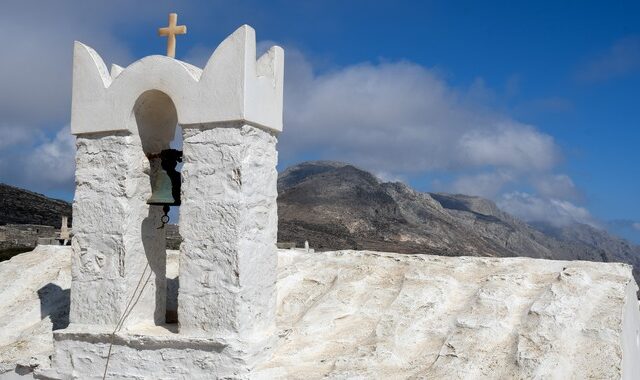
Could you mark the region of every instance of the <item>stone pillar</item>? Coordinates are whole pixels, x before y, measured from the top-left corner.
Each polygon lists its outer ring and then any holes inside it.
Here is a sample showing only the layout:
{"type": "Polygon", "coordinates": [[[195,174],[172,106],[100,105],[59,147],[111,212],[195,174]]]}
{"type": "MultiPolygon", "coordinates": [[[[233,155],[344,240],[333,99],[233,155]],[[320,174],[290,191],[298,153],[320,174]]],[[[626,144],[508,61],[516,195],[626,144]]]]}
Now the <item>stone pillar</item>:
{"type": "Polygon", "coordinates": [[[160,206],[149,206],[145,203],[151,193],[149,177],[149,162],[143,152],[139,136],[127,134],[115,134],[111,136],[86,134],[77,137],[76,172],[76,189],[73,207],[74,225],[70,322],[74,324],[115,326],[125,311],[128,299],[132,297],[141,276],[145,288],[128,318],[125,327],[144,322],[151,323],[164,323],[165,281],[165,270],[164,231],[155,229],[162,214],[160,206]]]}
{"type": "Polygon", "coordinates": [[[62,240],[68,240],[70,239],[70,235],[68,225],[68,217],[66,216],[62,216],[60,234],[59,238],[62,240]]]}
{"type": "Polygon", "coordinates": [[[226,125],[201,125],[184,129],[183,150],[184,154],[183,179],[183,203],[180,210],[180,232],[183,239],[180,256],[180,285],[178,307],[181,335],[214,337],[250,345],[253,352],[263,351],[275,328],[277,257],[276,245],[277,233],[277,158],[275,134],[252,126],[235,123],[226,125]]]}

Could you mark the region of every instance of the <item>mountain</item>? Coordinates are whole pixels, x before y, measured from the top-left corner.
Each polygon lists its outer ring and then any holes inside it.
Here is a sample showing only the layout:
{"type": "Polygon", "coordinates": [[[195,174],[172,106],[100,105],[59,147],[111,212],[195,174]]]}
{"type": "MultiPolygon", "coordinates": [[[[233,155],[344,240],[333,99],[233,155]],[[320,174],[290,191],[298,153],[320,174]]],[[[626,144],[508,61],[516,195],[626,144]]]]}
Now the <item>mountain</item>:
{"type": "Polygon", "coordinates": [[[312,247],[320,250],[361,249],[419,254],[432,254],[450,256],[487,256],[500,257],[521,256],[552,259],[624,262],[633,265],[636,278],[640,278],[640,248],[591,226],[577,224],[559,228],[546,224],[528,224],[502,211],[491,201],[478,197],[455,194],[418,192],[401,183],[380,181],[372,174],[345,163],[322,161],[300,163],[287,169],[278,178],[278,210],[279,222],[278,241],[296,242],[300,247],[306,239],[312,247]]]}
{"type": "Polygon", "coordinates": [[[0,183],[0,225],[11,224],[32,224],[53,226],[59,228],[61,224],[61,215],[67,215],[71,220],[72,209],[71,204],[61,200],[53,199],[37,193],[0,183]]]}
{"type": "MultiPolygon", "coordinates": [[[[633,265],[635,278],[640,280],[640,247],[588,225],[578,224],[562,227],[539,223],[528,224],[502,211],[491,201],[478,197],[456,194],[418,192],[401,183],[380,181],[372,174],[345,163],[326,161],[313,161],[292,166],[278,176],[278,242],[295,242],[301,247],[306,239],[316,250],[360,249],[418,254],[432,254],[448,256],[477,256],[500,257],[521,256],[552,259],[624,262],[633,265]]],[[[70,203],[0,183],[0,224],[39,224],[59,227],[61,215],[71,215],[70,203]]],[[[167,228],[169,248],[177,248],[181,239],[175,225],[167,228]]]]}

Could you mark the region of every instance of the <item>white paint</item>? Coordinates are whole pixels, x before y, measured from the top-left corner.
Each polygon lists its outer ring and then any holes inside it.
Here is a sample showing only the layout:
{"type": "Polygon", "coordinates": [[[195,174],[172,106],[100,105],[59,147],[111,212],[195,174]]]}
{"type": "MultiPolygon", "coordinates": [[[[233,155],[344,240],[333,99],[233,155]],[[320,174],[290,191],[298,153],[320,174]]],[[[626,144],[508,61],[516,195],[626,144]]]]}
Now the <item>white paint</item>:
{"type": "Polygon", "coordinates": [[[0,263],[0,379],[10,379],[20,376],[13,371],[18,367],[28,368],[37,366],[47,362],[53,347],[52,330],[54,321],[60,323],[68,306],[64,301],[69,291],[71,279],[70,266],[71,250],[69,246],[37,246],[33,251],[15,256],[11,260],[0,263]]]}
{"type": "Polygon", "coordinates": [[[238,337],[247,341],[262,341],[271,337],[275,326],[275,306],[277,211],[276,137],[256,127],[245,125],[238,128],[185,128],[183,143],[184,158],[183,175],[183,202],[180,208],[180,233],[183,238],[180,259],[180,284],[178,310],[181,332],[194,336],[238,337]]]}
{"type": "Polygon", "coordinates": [[[623,312],[623,334],[621,334],[621,346],[623,354],[622,361],[622,378],[625,380],[631,380],[640,379],[640,312],[638,314],[639,304],[636,298],[638,287],[635,281],[631,280],[626,287],[626,300],[623,312]]]}
{"type": "Polygon", "coordinates": [[[71,130],[74,135],[105,132],[122,131],[138,133],[129,121],[131,117],[131,107],[143,92],[153,89],[166,93],[175,103],[180,124],[221,123],[238,122],[257,126],[278,132],[282,131],[282,118],[284,55],[283,49],[275,45],[256,61],[255,31],[247,25],[243,25],[219,45],[203,70],[191,65],[166,56],[148,56],[124,68],[113,64],[110,74],[104,62],[94,50],[79,42],[75,42],[74,55],[71,130]]]}
{"type": "MultiPolygon", "coordinates": [[[[143,377],[180,374],[155,363],[187,350],[194,359],[182,369],[197,376],[197,370],[233,375],[247,373],[269,357],[275,334],[277,205],[276,136],[282,128],[282,98],[283,50],[275,46],[256,61],[255,32],[245,24],[220,44],[203,70],[165,56],[148,56],[125,68],[113,64],[110,74],[98,53],[78,42],[75,46],[71,128],[76,137],[76,188],[73,207],[74,225],[70,318],[71,326],[56,333],[52,368],[46,376],[92,378],[101,377],[110,334],[115,332],[113,376],[118,377],[143,377]],[[154,176],[160,171],[160,160],[146,157],[169,148],[178,122],[182,131],[183,155],[180,219],[181,246],[177,308],[179,325],[166,325],[167,293],[165,231],[158,228],[163,207],[147,205],[154,176]],[[150,345],[158,348],[152,353],[135,353],[150,345]]],[[[175,299],[168,304],[175,309],[175,299]]]]}
{"type": "Polygon", "coordinates": [[[258,374],[271,379],[370,378],[487,379],[589,379],[639,378],[624,363],[637,367],[639,346],[631,343],[640,325],[631,267],[624,264],[556,261],[519,258],[446,257],[353,251],[307,253],[302,250],[279,250],[278,325],[280,339],[270,361],[260,366],[258,374]]]}
{"type": "MultiPolygon", "coordinates": [[[[277,320],[278,340],[273,344],[274,357],[258,366],[257,372],[248,373],[229,361],[233,355],[217,355],[216,350],[230,350],[229,341],[200,337],[176,341],[172,332],[160,327],[118,334],[110,369],[111,378],[148,378],[203,379],[226,375],[237,378],[409,378],[567,378],[636,379],[640,347],[636,341],[640,318],[630,267],[622,264],[554,261],[520,258],[509,259],[423,256],[355,251],[329,252],[309,254],[301,250],[279,250],[277,320]],[[152,367],[154,376],[145,374],[152,367]]],[[[12,323],[11,328],[3,324],[0,357],[5,378],[12,376],[16,363],[32,364],[41,379],[45,375],[62,377],[49,367],[48,356],[54,352],[49,322],[28,311],[41,308],[35,292],[43,283],[54,282],[64,290],[70,286],[70,247],[47,246],[0,264],[0,323],[12,323]]],[[[81,331],[73,327],[56,334],[56,354],[73,356],[78,373],[100,373],[104,367],[105,331],[81,331]]],[[[172,259],[167,273],[178,273],[177,261],[172,259]]]]}

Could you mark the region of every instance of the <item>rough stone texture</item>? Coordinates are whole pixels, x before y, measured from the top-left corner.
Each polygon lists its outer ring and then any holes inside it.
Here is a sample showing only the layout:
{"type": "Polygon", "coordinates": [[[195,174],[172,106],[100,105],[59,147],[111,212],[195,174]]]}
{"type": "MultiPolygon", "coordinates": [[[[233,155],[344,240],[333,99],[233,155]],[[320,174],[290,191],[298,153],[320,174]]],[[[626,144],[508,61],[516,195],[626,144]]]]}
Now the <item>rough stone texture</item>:
{"type": "Polygon", "coordinates": [[[31,368],[47,362],[53,351],[52,329],[63,329],[68,325],[69,305],[69,291],[71,280],[70,266],[71,250],[69,246],[38,246],[35,250],[15,256],[10,260],[0,263],[0,379],[5,373],[24,372],[31,372],[31,368]]]}
{"type": "Polygon", "coordinates": [[[281,250],[278,284],[278,327],[281,337],[272,360],[262,366],[260,374],[270,378],[306,379],[311,378],[372,378],[487,379],[504,378],[599,379],[638,378],[639,342],[638,304],[634,295],[637,288],[628,265],[539,260],[524,258],[484,258],[386,254],[363,251],[344,251],[309,254],[299,251],[281,250]],[[623,348],[623,339],[637,342],[623,348]],[[635,317],[623,315],[629,309],[635,317]]]}
{"type": "Polygon", "coordinates": [[[0,253],[6,250],[13,249],[26,248],[26,250],[32,249],[36,247],[39,238],[54,238],[57,234],[57,229],[53,227],[44,225],[22,224],[9,224],[0,226],[0,253]]]}
{"type": "MultiPolygon", "coordinates": [[[[225,374],[230,377],[312,379],[329,378],[462,378],[637,379],[640,375],[640,314],[629,266],[623,264],[551,261],[525,258],[499,258],[446,257],[353,251],[328,252],[309,254],[299,250],[279,250],[277,323],[280,339],[274,343],[274,356],[251,374],[235,372],[229,360],[233,355],[218,355],[233,348],[225,341],[193,337],[176,343],[173,332],[162,327],[149,328],[140,336],[125,332],[117,334],[109,372],[111,378],[148,378],[149,369],[153,369],[153,379],[205,379],[225,374]]],[[[64,297],[70,286],[70,247],[41,247],[0,264],[0,367],[0,379],[9,378],[18,362],[25,373],[35,367],[39,376],[56,374],[48,368],[48,357],[53,351],[50,319],[64,321],[64,297]],[[59,287],[59,292],[37,292],[51,283],[59,287]],[[41,304],[49,311],[41,314],[41,304]]],[[[101,378],[109,331],[79,331],[72,327],[56,334],[56,346],[65,355],[75,355],[74,361],[66,361],[83,373],[99,373],[93,377],[101,378]]],[[[177,272],[177,252],[169,252],[167,270],[171,279],[177,272]]]]}
{"type": "Polygon", "coordinates": [[[275,321],[275,286],[277,270],[276,238],[277,230],[276,180],[277,153],[275,149],[276,139],[271,133],[248,125],[238,126],[185,128],[183,146],[184,153],[183,180],[183,203],[180,208],[180,234],[183,238],[180,260],[180,286],[178,308],[181,334],[192,336],[214,336],[218,338],[235,340],[248,345],[246,349],[261,352],[274,331],[275,321]]]}
{"type": "Polygon", "coordinates": [[[151,167],[143,152],[140,136],[122,134],[113,136],[87,135],[77,138],[76,171],[76,188],[73,209],[75,218],[74,225],[71,307],[70,320],[76,324],[109,326],[113,328],[124,313],[128,301],[142,277],[147,290],[137,301],[137,306],[126,319],[125,329],[140,324],[164,323],[166,288],[165,272],[164,231],[156,228],[162,212],[161,206],[147,206],[146,201],[151,194],[149,175],[151,167]]]}
{"type": "Polygon", "coordinates": [[[87,330],[85,326],[72,327],[55,334],[54,371],[40,371],[41,378],[65,379],[70,376],[85,379],[102,379],[110,344],[113,342],[107,375],[113,379],[200,379],[223,378],[250,378],[246,366],[238,362],[237,358],[242,358],[246,353],[233,350],[237,344],[220,339],[178,337],[176,333],[159,326],[140,329],[133,333],[123,332],[112,336],[110,330],[87,330]]]}
{"type": "Polygon", "coordinates": [[[53,199],[37,193],[0,183],[0,225],[9,224],[32,224],[52,226],[57,228],[60,227],[60,219],[62,215],[71,216],[71,204],[61,200],[53,199]]]}

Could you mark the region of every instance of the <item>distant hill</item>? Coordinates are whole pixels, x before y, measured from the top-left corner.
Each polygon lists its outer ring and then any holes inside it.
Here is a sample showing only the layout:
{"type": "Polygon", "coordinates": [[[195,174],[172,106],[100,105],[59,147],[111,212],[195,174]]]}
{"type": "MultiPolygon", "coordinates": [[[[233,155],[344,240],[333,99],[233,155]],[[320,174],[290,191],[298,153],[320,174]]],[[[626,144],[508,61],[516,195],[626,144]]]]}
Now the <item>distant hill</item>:
{"type": "MultiPolygon", "coordinates": [[[[418,192],[404,184],[396,182],[382,182],[370,173],[345,163],[325,161],[313,161],[292,166],[278,176],[278,242],[295,242],[301,247],[306,239],[313,248],[320,250],[361,249],[406,253],[454,256],[487,256],[500,257],[521,256],[552,259],[624,262],[633,265],[635,278],[640,280],[640,247],[593,227],[581,224],[559,227],[540,223],[528,224],[502,211],[491,201],[478,197],[455,194],[418,192]]],[[[0,183],[0,224],[38,224],[59,227],[61,215],[71,215],[71,204],[0,183]]],[[[169,248],[178,248],[180,240],[176,225],[167,227],[169,248]]]]}
{"type": "Polygon", "coordinates": [[[302,163],[289,168],[280,175],[278,182],[278,209],[279,223],[278,240],[294,242],[300,245],[307,239],[313,248],[324,250],[345,249],[364,249],[395,252],[455,256],[493,256],[498,257],[521,256],[554,259],[624,262],[634,265],[636,278],[640,278],[640,247],[595,228],[580,223],[560,228],[544,224],[528,224],[500,210],[493,202],[483,198],[456,194],[418,192],[401,183],[382,182],[370,173],[344,163],[320,161],[302,163]]]}
{"type": "Polygon", "coordinates": [[[67,215],[71,218],[72,208],[70,203],[61,200],[53,199],[37,193],[0,183],[0,225],[11,224],[34,224],[51,226],[59,228],[61,223],[61,215],[67,215]]]}

